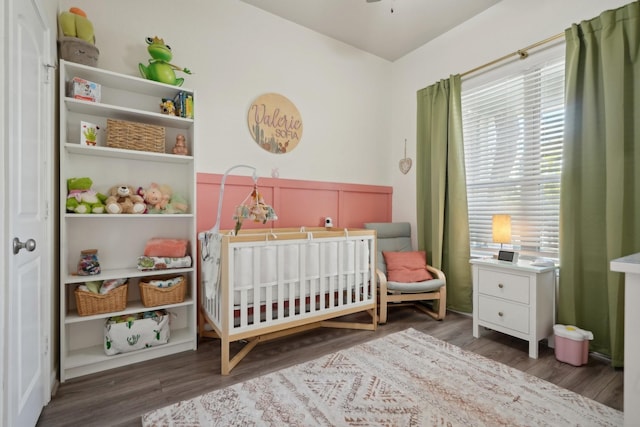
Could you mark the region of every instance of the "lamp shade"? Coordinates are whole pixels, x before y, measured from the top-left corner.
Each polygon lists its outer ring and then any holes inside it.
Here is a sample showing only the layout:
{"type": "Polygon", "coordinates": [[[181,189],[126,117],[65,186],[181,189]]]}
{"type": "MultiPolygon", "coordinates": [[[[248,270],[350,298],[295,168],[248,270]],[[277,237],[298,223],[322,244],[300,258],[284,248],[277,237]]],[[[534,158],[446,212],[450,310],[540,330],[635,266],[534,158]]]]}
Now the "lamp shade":
{"type": "Polygon", "coordinates": [[[497,243],[506,244],[511,243],[511,216],[507,214],[497,214],[492,216],[492,226],[493,242],[497,243]]]}

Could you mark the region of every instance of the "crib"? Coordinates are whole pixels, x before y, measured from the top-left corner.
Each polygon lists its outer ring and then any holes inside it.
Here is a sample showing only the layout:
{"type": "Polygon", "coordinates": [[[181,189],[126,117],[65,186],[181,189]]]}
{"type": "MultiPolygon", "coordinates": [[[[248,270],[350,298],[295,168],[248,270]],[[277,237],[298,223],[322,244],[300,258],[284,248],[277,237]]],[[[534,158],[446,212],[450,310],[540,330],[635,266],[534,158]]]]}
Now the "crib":
{"type": "Polygon", "coordinates": [[[375,231],[359,229],[326,229],[321,227],[241,230],[237,235],[226,231],[201,233],[201,314],[199,318],[199,332],[201,337],[219,337],[221,344],[221,373],[226,376],[258,343],[319,327],[327,327],[377,330],[376,309],[375,266],[375,231]],[[358,321],[336,318],[365,311],[369,315],[358,321]],[[244,346],[231,358],[230,343],[242,341],[244,346]]]}

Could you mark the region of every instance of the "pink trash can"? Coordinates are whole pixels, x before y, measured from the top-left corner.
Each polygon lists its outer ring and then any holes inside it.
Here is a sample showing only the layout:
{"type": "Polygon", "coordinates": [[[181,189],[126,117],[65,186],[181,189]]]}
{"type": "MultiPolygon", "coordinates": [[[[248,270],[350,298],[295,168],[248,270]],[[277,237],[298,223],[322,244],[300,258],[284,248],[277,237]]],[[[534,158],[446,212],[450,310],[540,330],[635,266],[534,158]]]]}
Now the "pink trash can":
{"type": "Polygon", "coordinates": [[[555,355],[558,360],[576,366],[580,366],[586,364],[588,360],[589,340],[593,340],[593,336],[592,332],[580,329],[575,326],[567,325],[554,325],[555,347],[555,355]]]}

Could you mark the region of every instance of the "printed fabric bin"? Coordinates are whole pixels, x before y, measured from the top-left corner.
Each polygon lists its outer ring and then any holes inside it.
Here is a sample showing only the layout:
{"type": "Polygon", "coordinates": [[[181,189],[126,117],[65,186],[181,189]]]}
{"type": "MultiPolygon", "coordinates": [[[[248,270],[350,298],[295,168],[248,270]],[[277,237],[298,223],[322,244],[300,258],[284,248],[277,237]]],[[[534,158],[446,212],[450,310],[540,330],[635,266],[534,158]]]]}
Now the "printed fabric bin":
{"type": "Polygon", "coordinates": [[[555,355],[557,360],[576,366],[580,366],[586,364],[588,360],[589,340],[593,340],[593,333],[579,328],[575,326],[558,324],[554,325],[555,349],[555,355]]]}
{"type": "Polygon", "coordinates": [[[111,317],[106,320],[104,331],[105,338],[104,343],[104,350],[107,355],[114,355],[120,353],[124,353],[161,345],[169,342],[170,332],[170,314],[165,310],[157,310],[140,313],[111,317]]]}

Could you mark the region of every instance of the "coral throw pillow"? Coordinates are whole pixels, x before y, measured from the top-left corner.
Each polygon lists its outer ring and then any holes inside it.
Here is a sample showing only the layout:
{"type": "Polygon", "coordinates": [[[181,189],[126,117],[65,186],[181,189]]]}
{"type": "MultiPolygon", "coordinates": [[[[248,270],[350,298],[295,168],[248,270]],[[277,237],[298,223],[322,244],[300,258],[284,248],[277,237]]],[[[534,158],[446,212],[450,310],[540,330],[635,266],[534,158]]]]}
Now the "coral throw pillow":
{"type": "Polygon", "coordinates": [[[410,283],[424,281],[434,279],[426,268],[426,253],[422,251],[387,252],[383,250],[383,255],[385,260],[387,271],[387,277],[388,281],[404,283],[410,283]]]}

